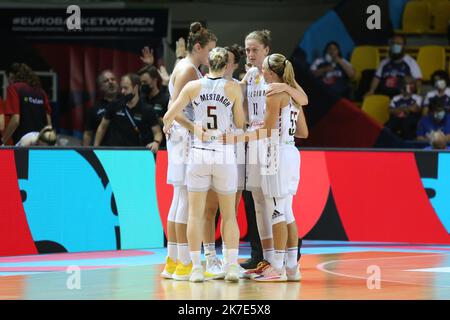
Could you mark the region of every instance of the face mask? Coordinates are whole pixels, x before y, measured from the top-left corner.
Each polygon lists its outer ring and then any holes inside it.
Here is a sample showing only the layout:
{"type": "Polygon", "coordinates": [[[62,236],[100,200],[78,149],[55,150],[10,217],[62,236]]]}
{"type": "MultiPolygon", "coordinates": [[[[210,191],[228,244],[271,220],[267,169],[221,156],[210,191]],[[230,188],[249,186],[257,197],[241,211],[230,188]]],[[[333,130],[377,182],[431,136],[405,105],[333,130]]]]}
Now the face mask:
{"type": "Polygon", "coordinates": [[[390,48],[390,57],[392,60],[396,60],[400,59],[403,55],[403,46],[398,44],[392,44],[390,48]]]}
{"type": "Polygon", "coordinates": [[[133,99],[134,98],[134,94],[132,93],[128,93],[130,94],[121,94],[120,98],[126,103],[127,103],[133,99]]]}
{"type": "Polygon", "coordinates": [[[325,57],[325,61],[329,63],[332,63],[333,60],[330,54],[326,54],[325,57]]]}
{"type": "Polygon", "coordinates": [[[434,119],[438,121],[442,121],[445,116],[445,111],[438,111],[440,112],[436,112],[434,115],[434,119]]]}
{"type": "Polygon", "coordinates": [[[404,90],[407,94],[412,94],[415,92],[415,88],[414,85],[410,84],[406,84],[408,85],[405,85],[404,90]]]}
{"type": "Polygon", "coordinates": [[[141,93],[145,95],[148,95],[151,91],[151,87],[147,84],[143,84],[142,86],[141,84],[140,90],[141,88],[141,93]]]}
{"type": "Polygon", "coordinates": [[[435,82],[435,86],[438,90],[442,90],[446,88],[447,85],[445,80],[441,79],[435,82]]]}

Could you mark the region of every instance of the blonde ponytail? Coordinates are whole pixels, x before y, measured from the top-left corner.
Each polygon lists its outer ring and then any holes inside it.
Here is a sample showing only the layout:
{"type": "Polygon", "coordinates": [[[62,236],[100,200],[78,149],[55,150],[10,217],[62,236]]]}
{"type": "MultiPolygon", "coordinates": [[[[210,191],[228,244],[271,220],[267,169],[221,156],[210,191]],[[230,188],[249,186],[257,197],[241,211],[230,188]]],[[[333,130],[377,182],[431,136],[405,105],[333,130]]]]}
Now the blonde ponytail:
{"type": "Polygon", "coordinates": [[[284,68],[283,77],[283,81],[293,88],[297,88],[295,79],[295,75],[292,64],[289,60],[286,59],[284,63],[285,64],[284,68]]]}

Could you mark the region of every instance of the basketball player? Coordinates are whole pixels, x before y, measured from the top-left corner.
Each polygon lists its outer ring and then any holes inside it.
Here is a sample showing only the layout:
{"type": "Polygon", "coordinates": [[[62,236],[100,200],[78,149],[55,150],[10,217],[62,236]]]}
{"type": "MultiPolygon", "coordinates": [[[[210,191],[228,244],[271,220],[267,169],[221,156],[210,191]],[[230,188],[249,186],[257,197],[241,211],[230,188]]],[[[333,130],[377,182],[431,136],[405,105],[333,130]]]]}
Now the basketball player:
{"type": "MultiPolygon", "coordinates": [[[[211,274],[217,279],[224,277],[223,263],[217,256],[215,245],[216,216],[219,205],[217,195],[212,189],[207,194],[205,210],[204,251],[206,259],[206,271],[211,274]]],[[[233,78],[233,73],[238,69],[240,61],[245,52],[243,48],[236,44],[224,48],[228,51],[228,61],[224,76],[225,79],[239,82],[238,80],[233,78]]],[[[238,191],[236,194],[236,214],[237,212],[244,185],[245,173],[245,152],[243,143],[236,146],[236,150],[238,173],[238,191]]],[[[222,240],[222,253],[224,258],[224,262],[226,265],[226,244],[222,240]]],[[[222,224],[221,225],[221,235],[223,233],[222,224]]]]}
{"type": "Polygon", "coordinates": [[[200,134],[195,133],[192,147],[189,154],[189,160],[187,168],[187,186],[189,197],[189,216],[187,230],[188,240],[193,267],[189,280],[193,282],[203,282],[205,278],[203,268],[201,264],[201,246],[205,220],[205,206],[208,190],[213,189],[217,194],[223,225],[223,236],[227,249],[225,280],[235,282],[239,280],[238,252],[239,232],[235,214],[235,195],[237,191],[237,170],[234,146],[223,144],[214,139],[233,129],[233,121],[237,128],[243,128],[244,122],[244,116],[242,106],[242,95],[239,83],[223,79],[228,61],[228,52],[223,48],[217,47],[209,53],[209,66],[210,70],[208,77],[188,83],[183,89],[164,118],[165,130],[169,127],[177,114],[186,104],[191,103],[194,113],[194,123],[205,131],[200,134]],[[205,135],[211,139],[204,139],[205,135]]]}
{"type": "MultiPolygon", "coordinates": [[[[261,187],[271,220],[275,251],[270,263],[263,268],[262,273],[252,279],[263,282],[300,281],[300,274],[297,259],[298,234],[294,216],[292,210],[292,196],[296,193],[299,181],[300,163],[300,155],[295,145],[294,136],[306,138],[308,134],[305,118],[301,106],[296,105],[287,93],[281,92],[266,97],[266,107],[263,125],[254,132],[247,133],[243,135],[234,137],[235,142],[244,137],[245,141],[264,140],[265,144],[266,156],[262,164],[268,171],[261,175],[261,187]]],[[[264,59],[262,71],[266,83],[285,83],[293,88],[297,88],[292,65],[282,54],[272,54],[264,59]]]]}
{"type": "MultiPolygon", "coordinates": [[[[295,87],[290,86],[285,83],[278,83],[266,84],[262,72],[262,65],[270,50],[271,42],[270,30],[258,30],[248,34],[245,40],[245,48],[248,62],[254,67],[249,69],[245,77],[241,82],[247,105],[247,115],[249,124],[248,131],[253,132],[264,125],[266,97],[278,93],[285,92],[295,100],[300,105],[306,105],[308,102],[307,97],[303,90],[297,83],[295,87]]],[[[265,151],[263,145],[257,141],[252,141],[247,144],[246,161],[246,171],[245,190],[251,191],[254,202],[258,232],[263,250],[262,254],[258,252],[260,247],[258,242],[251,238],[252,253],[251,258],[241,266],[249,270],[246,274],[247,277],[252,277],[255,273],[260,274],[263,268],[270,263],[274,255],[270,215],[265,213],[266,209],[265,200],[261,188],[261,176],[259,158],[264,157],[265,151]]],[[[250,221],[253,217],[249,216],[249,212],[247,212],[247,220],[250,221]]]]}
{"type": "MultiPolygon", "coordinates": [[[[186,103],[183,114],[178,115],[177,121],[172,128],[169,136],[167,140],[168,160],[168,167],[167,182],[174,185],[174,192],[167,223],[168,254],[165,267],[162,273],[163,277],[178,280],[188,280],[192,269],[192,265],[189,253],[186,234],[188,214],[188,200],[185,177],[185,169],[190,138],[188,130],[181,125],[185,125],[193,131],[193,125],[191,121],[194,117],[192,106],[186,103]]],[[[171,103],[176,99],[183,88],[190,81],[200,79],[203,75],[198,71],[201,64],[208,64],[208,53],[215,47],[217,39],[215,35],[205,28],[198,22],[191,23],[187,47],[188,51],[188,55],[177,64],[171,76],[169,83],[169,91],[171,98],[168,108],[171,109],[171,103]]]]}

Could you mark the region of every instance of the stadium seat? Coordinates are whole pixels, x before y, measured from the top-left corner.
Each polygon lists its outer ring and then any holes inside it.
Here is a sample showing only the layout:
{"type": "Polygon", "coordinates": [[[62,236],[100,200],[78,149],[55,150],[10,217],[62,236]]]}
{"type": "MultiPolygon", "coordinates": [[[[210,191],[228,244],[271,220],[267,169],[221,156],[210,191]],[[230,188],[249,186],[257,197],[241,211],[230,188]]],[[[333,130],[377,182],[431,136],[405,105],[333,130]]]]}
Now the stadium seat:
{"type": "Polygon", "coordinates": [[[417,62],[420,67],[423,76],[423,80],[429,81],[433,72],[437,70],[445,70],[445,51],[444,47],[438,46],[422,46],[419,50],[417,62]]]}
{"type": "Polygon", "coordinates": [[[355,70],[355,80],[359,81],[361,79],[361,75],[364,70],[374,69],[378,68],[380,58],[379,57],[379,52],[377,48],[372,46],[356,46],[353,50],[351,57],[351,63],[355,70]]]}
{"type": "Polygon", "coordinates": [[[402,25],[402,31],[406,33],[425,33],[429,31],[430,21],[431,23],[430,5],[425,1],[411,1],[406,4],[403,14],[402,25]]]}
{"type": "Polygon", "coordinates": [[[362,106],[362,110],[366,113],[371,117],[383,125],[386,123],[389,118],[389,106],[390,100],[388,96],[382,95],[371,95],[366,97],[365,96],[362,106]]]}
{"type": "Polygon", "coordinates": [[[430,8],[431,8],[432,23],[432,31],[435,33],[443,34],[447,33],[450,17],[450,1],[440,0],[440,1],[432,4],[430,8]]]}

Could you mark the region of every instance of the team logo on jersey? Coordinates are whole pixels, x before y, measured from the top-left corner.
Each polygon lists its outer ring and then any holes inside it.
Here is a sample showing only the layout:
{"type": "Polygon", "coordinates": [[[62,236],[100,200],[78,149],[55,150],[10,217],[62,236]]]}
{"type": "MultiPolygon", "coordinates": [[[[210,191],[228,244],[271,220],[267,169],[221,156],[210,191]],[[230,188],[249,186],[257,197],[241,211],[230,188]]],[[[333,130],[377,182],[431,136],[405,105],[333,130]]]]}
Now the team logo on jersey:
{"type": "Polygon", "coordinates": [[[260,75],[257,75],[255,78],[255,83],[258,84],[260,83],[260,75]]]}

